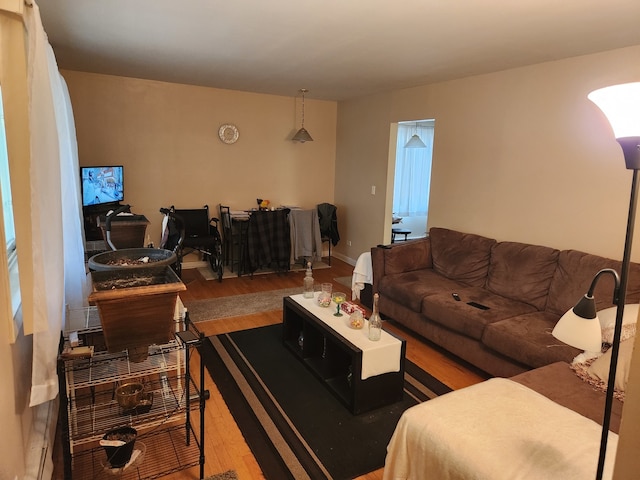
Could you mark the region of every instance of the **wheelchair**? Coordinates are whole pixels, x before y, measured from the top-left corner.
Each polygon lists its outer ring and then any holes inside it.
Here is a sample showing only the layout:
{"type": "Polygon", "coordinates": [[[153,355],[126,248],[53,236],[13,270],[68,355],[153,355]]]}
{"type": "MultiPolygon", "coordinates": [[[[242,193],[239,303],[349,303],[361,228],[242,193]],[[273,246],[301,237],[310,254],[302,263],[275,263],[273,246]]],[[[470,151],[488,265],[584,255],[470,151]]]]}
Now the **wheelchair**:
{"type": "Polygon", "coordinates": [[[208,262],[220,282],[222,281],[224,271],[222,239],[218,227],[219,219],[214,217],[210,219],[208,207],[206,204],[203,208],[195,209],[176,209],[173,205],[169,208],[160,208],[160,212],[164,215],[162,230],[162,239],[160,247],[175,252],[178,259],[174,268],[177,274],[181,277],[182,269],[182,261],[184,256],[193,252],[199,252],[208,262]]]}

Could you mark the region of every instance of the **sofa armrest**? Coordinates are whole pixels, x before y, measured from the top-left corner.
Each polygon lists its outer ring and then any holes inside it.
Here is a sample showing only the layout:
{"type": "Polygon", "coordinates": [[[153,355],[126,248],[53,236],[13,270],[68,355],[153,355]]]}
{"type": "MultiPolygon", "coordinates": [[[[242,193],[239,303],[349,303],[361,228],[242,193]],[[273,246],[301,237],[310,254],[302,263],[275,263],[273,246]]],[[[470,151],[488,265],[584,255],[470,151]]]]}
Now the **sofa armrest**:
{"type": "Polygon", "coordinates": [[[384,247],[372,247],[371,254],[373,274],[373,293],[379,292],[377,286],[382,278],[386,275],[425,269],[433,266],[431,254],[431,246],[429,237],[422,239],[388,245],[384,247]]]}
{"type": "Polygon", "coordinates": [[[378,287],[380,279],[385,275],[384,260],[384,254],[385,248],[379,247],[372,247],[371,250],[371,259],[372,263],[373,279],[372,292],[373,294],[378,293],[378,287]]]}

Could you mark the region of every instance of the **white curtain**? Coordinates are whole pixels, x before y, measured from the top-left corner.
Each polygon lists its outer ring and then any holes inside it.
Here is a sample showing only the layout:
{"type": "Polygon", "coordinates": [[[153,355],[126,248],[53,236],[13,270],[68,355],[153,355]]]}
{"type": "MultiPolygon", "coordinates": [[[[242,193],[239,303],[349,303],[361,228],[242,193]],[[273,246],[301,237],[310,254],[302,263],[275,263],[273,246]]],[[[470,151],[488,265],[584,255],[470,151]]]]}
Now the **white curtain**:
{"type": "Polygon", "coordinates": [[[406,217],[415,216],[427,216],[428,209],[434,130],[433,124],[426,124],[417,128],[415,123],[398,125],[393,203],[393,210],[394,216],[406,217]],[[405,148],[406,143],[416,132],[427,148],[405,148]]]}
{"type": "Polygon", "coordinates": [[[30,405],[34,406],[55,398],[58,392],[56,361],[60,336],[65,320],[65,303],[75,307],[82,306],[86,297],[86,278],[84,265],[82,227],[80,212],[79,173],[75,132],[67,89],[57,67],[54,55],[41,23],[39,9],[35,2],[24,13],[28,39],[28,75],[31,163],[30,168],[31,214],[34,302],[32,387],[30,405]]]}

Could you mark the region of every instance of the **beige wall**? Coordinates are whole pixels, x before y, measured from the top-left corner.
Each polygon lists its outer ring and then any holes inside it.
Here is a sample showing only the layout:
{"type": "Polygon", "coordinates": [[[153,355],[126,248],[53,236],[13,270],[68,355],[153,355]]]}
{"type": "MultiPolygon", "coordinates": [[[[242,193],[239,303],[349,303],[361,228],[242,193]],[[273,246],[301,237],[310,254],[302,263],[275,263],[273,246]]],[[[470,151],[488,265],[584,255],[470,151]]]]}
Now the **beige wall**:
{"type": "Polygon", "coordinates": [[[341,225],[343,238],[353,237],[353,247],[339,245],[337,250],[351,257],[390,238],[386,222],[391,214],[390,207],[385,209],[382,195],[370,196],[370,185],[377,183],[377,192],[386,190],[390,123],[399,121],[426,118],[436,118],[429,226],[443,226],[486,235],[502,240],[524,241],[560,248],[572,248],[616,258],[622,254],[631,179],[631,172],[625,169],[621,151],[604,118],[586,96],[593,89],[607,85],[640,80],[640,46],[624,49],[527,67],[341,102],[338,115],[337,172],[351,172],[350,183],[337,178],[336,202],[349,206],[349,218],[341,225]]]}
{"type": "Polygon", "coordinates": [[[74,111],[81,165],[122,164],[125,168],[125,202],[132,206],[132,211],[146,215],[151,222],[148,231],[151,241],[159,242],[161,219],[159,207],[174,205],[178,208],[193,208],[208,204],[215,214],[220,203],[239,209],[256,207],[256,198],[270,199],[273,204],[298,205],[310,209],[322,202],[334,203],[335,156],[337,103],[333,102],[305,100],[305,126],[315,140],[301,144],[289,140],[300,126],[301,107],[300,98],[259,94],[68,71],[62,71],[68,85],[74,111]],[[218,139],[218,127],[226,123],[234,123],[240,131],[239,141],[232,145],[225,144],[218,139]]]}
{"type": "MultiPolygon", "coordinates": [[[[338,209],[338,222],[341,241],[335,248],[336,254],[353,260],[373,246],[383,241],[383,232],[382,223],[385,217],[385,210],[389,140],[389,112],[391,105],[391,95],[387,93],[340,103],[338,113],[338,132],[336,166],[336,205],[338,209]],[[371,195],[371,188],[376,185],[376,195],[371,195]]],[[[388,216],[391,224],[391,212],[389,207],[388,216]]]]}

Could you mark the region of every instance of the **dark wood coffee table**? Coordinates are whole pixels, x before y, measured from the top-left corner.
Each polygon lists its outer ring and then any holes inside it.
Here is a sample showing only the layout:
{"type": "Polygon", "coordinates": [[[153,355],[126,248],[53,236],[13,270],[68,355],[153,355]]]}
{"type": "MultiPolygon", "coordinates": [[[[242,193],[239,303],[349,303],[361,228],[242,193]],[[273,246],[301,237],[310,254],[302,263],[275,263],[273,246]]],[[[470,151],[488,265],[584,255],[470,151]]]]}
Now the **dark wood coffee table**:
{"type": "MultiPolygon", "coordinates": [[[[355,415],[400,401],[403,397],[404,373],[404,363],[406,348],[406,341],[383,331],[381,342],[370,342],[366,337],[366,327],[362,330],[351,330],[345,325],[349,316],[334,317],[330,314],[335,312],[335,307],[325,308],[319,307],[314,299],[303,299],[301,294],[291,297],[285,297],[283,301],[283,341],[285,346],[316,375],[333,394],[355,415]],[[387,362],[380,362],[380,358],[372,358],[377,367],[388,371],[363,378],[363,350],[372,346],[384,350],[387,362]],[[398,366],[397,372],[385,367],[384,363],[398,366]],[[342,331],[354,341],[349,340],[339,333],[343,325],[347,330],[342,331]],[[390,349],[397,353],[389,357],[390,349]]],[[[367,355],[375,356],[377,352],[368,351],[367,355]]],[[[370,369],[365,366],[365,373],[370,369]]]]}

